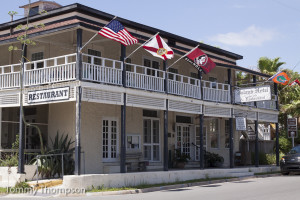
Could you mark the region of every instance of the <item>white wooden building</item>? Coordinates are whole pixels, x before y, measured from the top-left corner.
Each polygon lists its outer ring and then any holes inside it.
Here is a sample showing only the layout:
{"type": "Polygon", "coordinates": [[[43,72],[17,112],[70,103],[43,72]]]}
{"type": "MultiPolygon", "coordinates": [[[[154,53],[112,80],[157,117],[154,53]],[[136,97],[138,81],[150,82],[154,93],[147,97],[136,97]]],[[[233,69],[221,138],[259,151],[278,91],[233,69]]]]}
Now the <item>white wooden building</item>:
{"type": "MultiPolygon", "coordinates": [[[[154,57],[141,48],[125,64],[121,61],[121,57],[129,54],[157,32],[175,52],[175,57],[165,64],[170,64],[196,46],[198,42],[161,30],[121,18],[117,18],[132,35],[138,39],[140,43],[123,48],[121,44],[98,35],[79,53],[80,47],[113,18],[113,15],[79,4],[73,4],[62,7],[56,4],[49,7],[48,15],[36,15],[32,12],[29,20],[31,24],[44,24],[45,28],[29,30],[29,35],[37,44],[33,46],[28,46],[25,55],[28,60],[24,66],[24,92],[20,95],[20,66],[21,52],[7,50],[11,44],[21,47],[16,38],[21,32],[15,29],[16,25],[27,23],[25,18],[5,23],[0,25],[0,89],[1,141],[0,152],[8,151],[20,129],[20,96],[23,96],[25,120],[37,125],[41,128],[45,142],[49,144],[58,131],[70,135],[77,145],[76,168],[75,173],[79,174],[85,164],[85,173],[102,173],[125,172],[130,155],[149,162],[146,170],[169,170],[175,148],[191,156],[187,167],[200,168],[200,149],[191,144],[200,145],[202,141],[203,148],[207,151],[217,153],[225,158],[224,167],[233,167],[233,154],[239,151],[240,132],[235,130],[235,115],[246,115],[248,122],[267,123],[278,123],[278,111],[276,107],[276,91],[273,91],[273,100],[250,105],[241,105],[233,103],[233,95],[236,81],[236,71],[250,73],[253,81],[258,77],[269,77],[264,74],[238,66],[235,62],[243,56],[202,43],[200,47],[217,65],[209,74],[203,74],[201,81],[196,69],[183,59],[166,71],[162,60],[154,57]],[[85,155],[84,162],[77,153],[83,151],[85,155]],[[52,95],[51,101],[45,96],[52,95]],[[167,85],[168,91],[164,91],[167,85]]],[[[39,145],[36,132],[33,128],[28,127],[23,130],[25,151],[31,152],[38,151],[39,145]]],[[[48,2],[40,1],[32,7],[38,9],[48,2]]],[[[28,13],[26,4],[23,9],[28,13]]]]}

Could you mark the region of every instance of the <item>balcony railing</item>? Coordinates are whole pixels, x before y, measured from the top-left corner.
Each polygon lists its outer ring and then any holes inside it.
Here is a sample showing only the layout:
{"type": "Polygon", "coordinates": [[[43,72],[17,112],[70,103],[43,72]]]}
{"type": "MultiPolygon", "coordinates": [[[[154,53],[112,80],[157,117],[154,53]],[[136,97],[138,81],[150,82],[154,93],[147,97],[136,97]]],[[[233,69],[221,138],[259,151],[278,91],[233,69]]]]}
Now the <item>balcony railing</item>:
{"type": "Polygon", "coordinates": [[[161,70],[156,69],[138,65],[126,63],[126,69],[127,67],[126,75],[126,79],[127,87],[135,88],[152,91],[160,92],[164,92],[164,82],[165,72],[161,70]]]}
{"type": "Polygon", "coordinates": [[[193,78],[169,72],[168,75],[168,93],[183,96],[190,97],[198,99],[201,99],[201,87],[200,80],[198,79],[193,78]]]}
{"type": "Polygon", "coordinates": [[[83,54],[83,63],[82,76],[82,80],[108,84],[121,85],[122,83],[122,76],[123,64],[121,61],[105,58],[83,54]]]}
{"type": "Polygon", "coordinates": [[[230,95],[230,86],[229,84],[225,84],[214,82],[206,81],[202,81],[203,87],[202,85],[203,91],[203,100],[205,100],[217,102],[230,103],[231,100],[230,95]]]}
{"type": "MultiPolygon", "coordinates": [[[[200,80],[186,76],[160,70],[139,65],[126,63],[124,67],[121,61],[95,56],[83,54],[82,61],[83,61],[82,70],[82,80],[87,81],[105,84],[118,85],[122,85],[122,78],[123,68],[126,67],[126,85],[127,87],[157,92],[165,92],[165,76],[168,75],[168,93],[171,94],[210,101],[225,103],[231,103],[230,89],[230,85],[226,84],[207,81],[200,82],[200,80]],[[202,96],[201,96],[201,83],[202,85],[202,96]]],[[[25,63],[24,72],[24,86],[30,86],[48,84],[52,83],[76,80],[76,53],[62,56],[40,60],[25,63]]],[[[20,87],[20,64],[0,66],[0,89],[15,88],[20,87]]],[[[257,102],[257,108],[270,109],[276,109],[276,100],[270,100],[272,101],[257,102]]],[[[254,106],[253,102],[240,104],[247,106],[254,106]]]]}

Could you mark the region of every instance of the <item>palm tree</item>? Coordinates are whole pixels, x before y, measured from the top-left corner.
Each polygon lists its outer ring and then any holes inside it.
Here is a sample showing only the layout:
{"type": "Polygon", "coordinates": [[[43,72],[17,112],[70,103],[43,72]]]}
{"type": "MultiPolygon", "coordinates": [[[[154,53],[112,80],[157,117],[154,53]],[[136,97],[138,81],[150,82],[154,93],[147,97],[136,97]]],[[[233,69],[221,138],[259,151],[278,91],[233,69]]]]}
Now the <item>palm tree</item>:
{"type": "Polygon", "coordinates": [[[271,59],[267,57],[261,57],[258,62],[258,68],[260,71],[261,72],[265,74],[272,75],[276,74],[279,70],[279,67],[284,64],[286,63],[284,62],[279,62],[280,58],[281,57],[277,57],[273,59],[271,59]]]}

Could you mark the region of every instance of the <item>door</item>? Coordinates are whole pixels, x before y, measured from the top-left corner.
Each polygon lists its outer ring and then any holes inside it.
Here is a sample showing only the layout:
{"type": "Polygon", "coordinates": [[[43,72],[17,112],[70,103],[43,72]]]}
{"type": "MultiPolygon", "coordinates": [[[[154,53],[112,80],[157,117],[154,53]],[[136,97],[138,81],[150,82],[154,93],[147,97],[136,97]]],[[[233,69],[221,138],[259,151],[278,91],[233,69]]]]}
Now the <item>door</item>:
{"type": "Polygon", "coordinates": [[[102,141],[103,139],[102,146],[102,153],[103,161],[113,161],[117,159],[118,149],[118,128],[117,121],[112,119],[103,119],[102,124],[102,141]]]}
{"type": "Polygon", "coordinates": [[[181,150],[181,153],[187,154],[187,155],[191,156],[191,139],[190,126],[188,125],[178,125],[177,123],[176,128],[176,136],[177,134],[176,141],[176,148],[181,150]]]}

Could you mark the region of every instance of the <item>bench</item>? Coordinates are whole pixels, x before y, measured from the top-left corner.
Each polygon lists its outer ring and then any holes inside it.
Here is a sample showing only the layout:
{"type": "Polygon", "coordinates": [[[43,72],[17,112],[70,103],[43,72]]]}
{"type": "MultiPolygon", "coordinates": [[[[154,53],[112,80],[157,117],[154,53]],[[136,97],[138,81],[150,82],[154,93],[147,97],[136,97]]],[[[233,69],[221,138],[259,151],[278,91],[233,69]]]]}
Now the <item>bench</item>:
{"type": "Polygon", "coordinates": [[[146,166],[150,165],[149,164],[149,162],[143,160],[143,156],[142,152],[127,152],[126,155],[126,164],[125,162],[127,169],[128,172],[133,171],[146,171],[146,166]]]}

